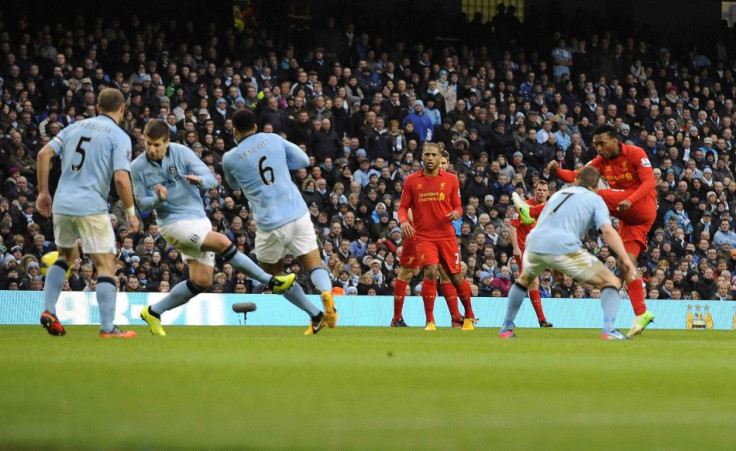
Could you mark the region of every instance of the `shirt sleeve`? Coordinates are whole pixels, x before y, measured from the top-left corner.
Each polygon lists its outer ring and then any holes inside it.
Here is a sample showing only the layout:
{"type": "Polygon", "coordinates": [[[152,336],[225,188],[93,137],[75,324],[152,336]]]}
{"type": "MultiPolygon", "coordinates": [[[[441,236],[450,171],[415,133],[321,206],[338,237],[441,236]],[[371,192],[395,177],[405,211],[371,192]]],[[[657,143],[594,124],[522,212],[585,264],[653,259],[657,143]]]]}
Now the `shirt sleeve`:
{"type": "Polygon", "coordinates": [[[408,215],[408,210],[411,208],[413,199],[413,178],[407,178],[404,184],[402,192],[401,200],[398,212],[399,223],[409,222],[408,215]]]}
{"type": "Polygon", "coordinates": [[[121,130],[120,134],[116,134],[110,138],[114,141],[112,142],[113,150],[113,170],[116,171],[122,170],[130,172],[130,159],[132,154],[130,138],[121,130]]]}
{"type": "Polygon", "coordinates": [[[229,169],[229,160],[226,155],[222,160],[222,167],[224,176],[227,183],[231,190],[240,190],[241,188],[239,184],[229,169]]]}
{"type": "Polygon", "coordinates": [[[309,158],[307,154],[298,146],[282,138],[280,138],[284,144],[285,149],[286,153],[287,167],[291,171],[307,167],[309,164],[309,158]]]}
{"type": "Polygon", "coordinates": [[[515,212],[512,218],[511,223],[510,225],[513,227],[518,229],[521,225],[521,221],[518,212],[515,212]]]}
{"type": "Polygon", "coordinates": [[[643,198],[649,194],[655,189],[656,185],[654,178],[652,166],[648,158],[643,149],[636,148],[636,151],[629,153],[628,160],[630,163],[632,168],[635,168],[640,182],[638,188],[627,198],[632,204],[643,198]]]}
{"type": "Polygon", "coordinates": [[[456,176],[452,175],[453,185],[452,192],[450,193],[451,199],[451,204],[454,210],[458,212],[461,218],[463,214],[462,204],[461,200],[460,193],[459,181],[456,176]]]}
{"type": "Polygon", "coordinates": [[[205,189],[209,189],[217,186],[217,179],[209,168],[191,151],[186,150],[182,153],[185,155],[184,160],[189,174],[198,176],[201,178],[201,182],[199,186],[205,189]]]}
{"type": "Polygon", "coordinates": [[[69,131],[72,127],[68,127],[61,130],[61,132],[51,139],[48,143],[51,147],[56,155],[60,155],[62,148],[64,142],[69,131]]]}
{"type": "Polygon", "coordinates": [[[147,186],[145,178],[144,171],[137,168],[132,175],[133,192],[139,208],[144,211],[151,211],[161,206],[162,203],[158,197],[154,192],[149,192],[146,187],[147,186]]]}

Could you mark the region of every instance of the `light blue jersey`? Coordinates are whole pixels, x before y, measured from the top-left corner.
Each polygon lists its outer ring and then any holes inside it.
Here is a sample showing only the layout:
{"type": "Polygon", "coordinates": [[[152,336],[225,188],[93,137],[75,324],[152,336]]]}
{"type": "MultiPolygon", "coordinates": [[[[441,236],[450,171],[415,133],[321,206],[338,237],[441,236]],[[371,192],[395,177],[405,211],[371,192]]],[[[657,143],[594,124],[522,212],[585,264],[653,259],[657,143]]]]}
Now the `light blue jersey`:
{"type": "Polygon", "coordinates": [[[555,193],[547,202],[539,218],[536,227],[528,234],[526,242],[526,249],[534,253],[543,254],[565,255],[580,250],[582,246],[580,239],[593,225],[598,231],[604,225],[611,223],[607,206],[600,196],[584,187],[578,186],[569,186],[555,193]]]}
{"type": "Polygon", "coordinates": [[[308,209],[299,191],[292,181],[289,171],[307,167],[310,159],[300,148],[275,134],[267,133],[257,133],[249,136],[239,143],[237,147],[224,154],[222,161],[223,171],[227,182],[232,189],[240,189],[247,198],[251,207],[253,217],[259,230],[270,231],[296,220],[307,213],[308,209]]]}
{"type": "Polygon", "coordinates": [[[52,213],[71,216],[89,216],[108,212],[108,196],[114,172],[120,170],[130,171],[131,141],[129,137],[110,117],[103,115],[77,122],[61,131],[58,135],[49,141],[49,145],[61,159],[61,176],[54,196],[52,213]]]}
{"type": "Polygon", "coordinates": [[[180,220],[202,218],[206,216],[201,195],[197,187],[188,182],[182,175],[195,175],[201,178],[200,187],[207,189],[217,186],[217,181],[214,175],[206,165],[197,157],[191,149],[182,145],[170,143],[165,155],[160,163],[149,159],[146,153],[139,155],[133,162],[131,166],[132,170],[133,190],[140,209],[147,211],[156,210],[157,221],[160,226],[164,226],[180,220]],[[155,193],[156,184],[160,184],[167,189],[167,200],[161,201],[155,193]]]}

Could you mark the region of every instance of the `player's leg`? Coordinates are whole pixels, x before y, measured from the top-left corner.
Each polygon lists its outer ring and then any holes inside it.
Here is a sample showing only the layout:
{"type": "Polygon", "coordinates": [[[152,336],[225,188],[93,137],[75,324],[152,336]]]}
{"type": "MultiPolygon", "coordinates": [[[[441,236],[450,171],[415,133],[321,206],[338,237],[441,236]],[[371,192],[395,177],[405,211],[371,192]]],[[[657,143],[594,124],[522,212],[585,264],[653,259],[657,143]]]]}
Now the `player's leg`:
{"type": "Polygon", "coordinates": [[[595,276],[587,281],[601,289],[601,306],[603,313],[603,327],[601,333],[602,339],[626,339],[627,337],[615,329],[615,322],[620,303],[619,288],[620,290],[620,283],[617,277],[609,270],[602,265],[596,267],[597,272],[595,276]]]}
{"type": "Polygon", "coordinates": [[[328,271],[324,268],[313,225],[308,213],[290,224],[286,235],[282,238],[288,250],[297,256],[299,260],[309,272],[311,281],[320,292],[320,296],[323,303],[325,323],[332,329],[337,325],[338,314],[334,304],[334,299],[332,293],[332,284],[328,271]]]}
{"type": "Polygon", "coordinates": [[[391,327],[405,327],[407,326],[403,318],[403,309],[407,287],[413,276],[417,274],[419,269],[419,263],[417,257],[415,240],[412,236],[403,241],[401,254],[399,260],[400,269],[394,284],[394,312],[391,323],[391,327]]]}
{"type": "Polygon", "coordinates": [[[447,273],[457,292],[458,297],[464,308],[463,330],[473,330],[475,317],[472,307],[470,286],[464,278],[460,276],[461,264],[460,252],[455,239],[450,239],[435,242],[437,249],[440,263],[447,273]]]}
{"type": "MultiPolygon", "coordinates": [[[[648,310],[645,301],[644,286],[641,274],[637,273],[637,278],[626,283],[630,301],[635,315],[635,319],[630,330],[627,335],[631,337],[641,334],[642,332],[654,319],[653,313],[648,310]]],[[[619,232],[630,260],[636,262],[641,252],[647,248],[646,235],[651,228],[651,224],[633,225],[621,221],[619,224],[619,232]]]]}
{"type": "Polygon", "coordinates": [[[524,260],[522,272],[509,291],[507,303],[507,308],[502,327],[499,333],[499,338],[515,338],[514,328],[515,329],[514,322],[520,308],[527,293],[528,289],[532,282],[547,265],[543,256],[529,252],[525,252],[522,258],[524,260]]]}
{"type": "Polygon", "coordinates": [[[542,305],[541,296],[539,289],[539,280],[536,276],[531,282],[528,288],[528,292],[531,303],[533,307],[539,323],[540,327],[553,327],[552,323],[548,322],[545,317],[542,305]]]}
{"type": "Polygon", "coordinates": [[[117,284],[114,276],[115,270],[115,257],[114,253],[95,253],[89,252],[98,273],[96,289],[96,295],[99,308],[100,320],[100,337],[105,338],[132,338],[136,336],[136,332],[131,330],[123,331],[117,327],[114,323],[116,308],[117,284]]]}
{"type": "Polygon", "coordinates": [[[463,327],[463,315],[460,314],[458,306],[458,292],[452,280],[441,264],[438,268],[440,280],[440,285],[442,293],[446,301],[451,318],[451,323],[452,327],[459,328],[463,327]]]}
{"type": "Polygon", "coordinates": [[[193,256],[184,254],[184,258],[189,268],[189,279],[180,282],[172,288],[168,294],[156,304],[145,307],[141,312],[141,317],[149,326],[153,335],[165,336],[166,333],[161,324],[161,315],[165,312],[173,309],[185,304],[202,292],[206,291],[212,284],[212,279],[214,271],[214,253],[210,252],[206,252],[202,256],[195,260],[193,256]]]}
{"type": "MultiPolygon", "coordinates": [[[[538,277],[534,277],[531,281],[528,287],[528,295],[538,320],[540,327],[553,327],[552,323],[547,321],[543,311],[541,299],[541,295],[539,291],[539,281],[538,277]]],[[[523,257],[517,261],[520,274],[523,270],[523,257]]]]}
{"type": "Polygon", "coordinates": [[[277,276],[273,276],[267,272],[250,258],[244,254],[237,251],[237,249],[227,236],[217,232],[208,231],[200,247],[203,252],[214,252],[217,256],[219,263],[230,263],[234,269],[242,272],[257,281],[267,286],[275,293],[280,294],[289,289],[295,277],[291,275],[286,276],[282,275],[277,276]]]}
{"type": "Polygon", "coordinates": [[[605,339],[626,339],[627,337],[615,329],[615,322],[620,303],[619,291],[621,287],[619,279],[598,259],[584,250],[580,250],[561,259],[552,266],[561,272],[581,282],[588,283],[601,289],[601,306],[603,313],[603,325],[601,333],[601,337],[605,339]]]}
{"type": "Polygon", "coordinates": [[[425,265],[422,269],[423,271],[423,278],[421,292],[425,313],[426,325],[424,330],[436,330],[436,325],[433,313],[434,305],[436,299],[437,291],[436,287],[438,274],[437,263],[425,265]]]}
{"type": "Polygon", "coordinates": [[[620,219],[627,219],[632,215],[628,210],[623,212],[618,210],[618,206],[620,202],[628,198],[631,193],[631,191],[616,189],[599,189],[597,193],[602,197],[608,208],[611,215],[620,219]]]}
{"type": "Polygon", "coordinates": [[[425,311],[426,325],[425,330],[437,330],[433,313],[434,305],[437,293],[436,285],[437,285],[439,257],[439,250],[436,242],[427,240],[417,240],[415,244],[419,262],[423,272],[423,277],[421,293],[425,311]]]}
{"type": "Polygon", "coordinates": [[[98,274],[96,289],[96,294],[100,315],[100,337],[107,338],[131,338],[136,336],[135,331],[123,331],[114,325],[116,305],[117,288],[115,274],[115,256],[116,252],[115,235],[108,214],[97,215],[75,218],[84,251],[90,254],[98,274]]]}
{"type": "Polygon", "coordinates": [[[75,222],[75,218],[63,215],[54,215],[54,236],[58,252],[57,260],[47,271],[44,288],[44,310],[41,316],[41,323],[50,335],[61,336],[67,334],[56,315],[56,305],[69,269],[69,262],[74,261],[78,254],[77,239],[78,233],[75,222]]]}
{"type": "Polygon", "coordinates": [[[394,312],[390,327],[407,327],[407,325],[403,318],[403,306],[405,301],[406,291],[408,284],[414,275],[418,272],[418,268],[415,268],[400,266],[399,271],[394,284],[394,288],[393,292],[394,296],[394,312]]]}

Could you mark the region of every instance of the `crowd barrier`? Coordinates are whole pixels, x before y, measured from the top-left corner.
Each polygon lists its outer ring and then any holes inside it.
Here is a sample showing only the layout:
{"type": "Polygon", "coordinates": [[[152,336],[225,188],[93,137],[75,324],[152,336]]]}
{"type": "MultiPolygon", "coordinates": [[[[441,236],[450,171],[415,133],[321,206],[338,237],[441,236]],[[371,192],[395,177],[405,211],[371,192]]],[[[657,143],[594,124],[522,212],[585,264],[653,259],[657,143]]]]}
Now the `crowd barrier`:
{"type": "MultiPolygon", "coordinates": [[[[201,294],[187,304],[163,315],[163,324],[184,325],[210,325],[297,326],[308,324],[307,316],[280,295],[201,294]],[[232,312],[232,303],[251,302],[257,304],[257,310],[245,315],[232,312]]],[[[736,301],[698,301],[648,300],[648,307],[657,316],[650,329],[717,329],[724,330],[736,328],[736,301]]],[[[393,298],[389,296],[336,296],[335,301],[339,314],[339,326],[388,326],[393,315],[393,298]]],[[[548,320],[559,328],[599,328],[602,323],[600,301],[595,299],[561,299],[543,299],[544,310],[548,320]]],[[[0,324],[37,325],[43,306],[43,292],[0,291],[0,324]]],[[[63,292],[57,305],[57,315],[64,324],[75,325],[99,324],[99,311],[94,293],[76,292],[63,292]]],[[[119,293],[117,297],[117,317],[115,321],[117,325],[144,325],[139,315],[141,309],[160,300],[164,294],[154,293],[119,293]]],[[[473,298],[473,306],[479,327],[497,328],[501,325],[506,307],[506,298],[473,298]]],[[[424,326],[424,312],[421,297],[408,296],[404,308],[404,318],[410,326],[424,326]]],[[[525,299],[516,321],[517,327],[538,327],[536,317],[529,301],[525,299]]],[[[615,326],[628,330],[634,317],[628,300],[623,299],[615,326]]],[[[442,297],[435,304],[435,315],[438,327],[450,327],[450,318],[442,297]]],[[[310,296],[316,305],[322,306],[318,296],[310,296]]]]}

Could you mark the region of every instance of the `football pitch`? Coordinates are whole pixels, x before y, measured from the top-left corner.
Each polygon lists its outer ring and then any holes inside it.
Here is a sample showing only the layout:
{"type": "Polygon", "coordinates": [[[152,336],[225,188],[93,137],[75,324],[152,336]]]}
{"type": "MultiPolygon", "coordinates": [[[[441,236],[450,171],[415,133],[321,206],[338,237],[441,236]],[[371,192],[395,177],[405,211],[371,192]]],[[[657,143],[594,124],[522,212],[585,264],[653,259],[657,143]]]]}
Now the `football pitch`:
{"type": "Polygon", "coordinates": [[[133,340],[98,339],[96,326],[70,326],[66,337],[51,337],[39,326],[0,326],[0,449],[270,449],[591,449],[734,449],[736,417],[736,342],[733,331],[647,331],[640,339],[625,341],[600,341],[598,330],[518,329],[518,340],[498,340],[497,329],[478,328],[473,333],[444,328],[429,333],[417,327],[403,329],[340,327],[309,337],[300,335],[306,327],[167,327],[168,337],[152,337],[146,328],[135,327],[139,335],[133,340]]]}

